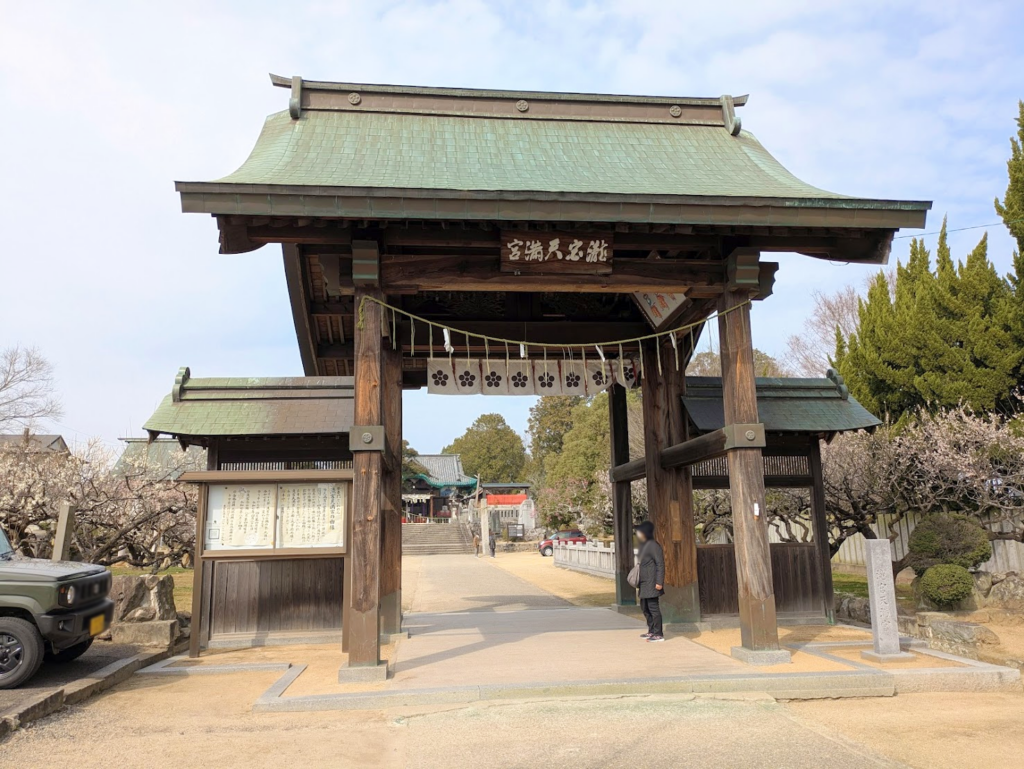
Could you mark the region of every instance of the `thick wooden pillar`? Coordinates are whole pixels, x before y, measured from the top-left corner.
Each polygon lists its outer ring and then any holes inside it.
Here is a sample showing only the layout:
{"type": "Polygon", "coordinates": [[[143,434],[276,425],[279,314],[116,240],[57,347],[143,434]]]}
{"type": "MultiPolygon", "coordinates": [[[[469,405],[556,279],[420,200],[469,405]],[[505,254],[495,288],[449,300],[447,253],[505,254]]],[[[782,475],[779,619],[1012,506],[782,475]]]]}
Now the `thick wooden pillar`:
{"type": "Polygon", "coordinates": [[[401,350],[393,348],[393,341],[389,339],[385,341],[383,368],[382,406],[384,428],[388,457],[388,468],[384,474],[384,499],[381,586],[381,638],[401,632],[402,535],[401,531],[402,441],[402,363],[401,350]]]}
{"type": "MultiPolygon", "coordinates": [[[[615,549],[615,570],[616,606],[636,606],[636,590],[627,582],[627,576],[634,563],[632,521],[631,484],[627,481],[612,482],[613,529],[615,549]]],[[[626,391],[621,385],[613,385],[609,391],[609,409],[611,448],[611,468],[629,462],[629,445],[626,391]]]]}
{"type": "MultiPolygon", "coordinates": [[[[775,601],[770,556],[761,448],[731,448],[727,454],[733,518],[735,558],[737,569],[742,646],[749,651],[773,651],[779,649],[775,601]]],[[[756,395],[748,292],[736,291],[724,294],[719,307],[719,323],[725,426],[759,423],[756,395]]]]}
{"type": "Polygon", "coordinates": [[[814,541],[817,547],[823,592],[824,612],[830,624],[835,624],[834,593],[831,564],[831,554],[829,540],[829,529],[826,512],[822,465],[819,440],[812,436],[810,444],[808,458],[812,481],[811,496],[811,505],[814,541]]]}
{"type": "Polygon", "coordinates": [[[351,601],[347,618],[350,624],[348,635],[349,667],[376,666],[380,664],[380,580],[383,486],[383,453],[378,450],[363,450],[356,444],[361,438],[357,428],[382,426],[381,392],[382,388],[382,307],[373,301],[362,302],[365,295],[380,296],[374,290],[358,288],[355,294],[357,321],[354,336],[354,423],[356,427],[352,436],[353,454],[354,480],[353,485],[352,536],[346,564],[351,566],[351,601]]]}
{"type": "Polygon", "coordinates": [[[645,344],[642,382],[646,477],[650,518],[654,524],[656,537],[664,548],[666,571],[665,594],[660,601],[665,623],[687,623],[700,621],[700,612],[696,556],[696,542],[692,508],[692,487],[689,473],[676,468],[664,469],[661,464],[661,452],[669,446],[682,442],[685,434],[680,396],[684,385],[684,371],[676,369],[674,350],[668,340],[662,340],[660,353],[654,340],[645,344]],[[657,361],[659,353],[661,361],[660,371],[657,361]]]}

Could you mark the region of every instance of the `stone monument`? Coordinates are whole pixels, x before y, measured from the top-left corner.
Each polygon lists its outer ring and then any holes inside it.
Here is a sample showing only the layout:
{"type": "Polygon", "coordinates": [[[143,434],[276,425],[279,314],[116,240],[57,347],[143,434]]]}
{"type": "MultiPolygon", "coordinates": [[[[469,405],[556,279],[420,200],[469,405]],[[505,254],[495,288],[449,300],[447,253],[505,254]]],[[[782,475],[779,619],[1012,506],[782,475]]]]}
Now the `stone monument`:
{"type": "Polygon", "coordinates": [[[873,643],[873,651],[862,651],[863,658],[873,661],[880,662],[913,659],[914,655],[901,651],[897,615],[897,607],[890,549],[890,542],[886,539],[865,540],[866,561],[873,643]]]}

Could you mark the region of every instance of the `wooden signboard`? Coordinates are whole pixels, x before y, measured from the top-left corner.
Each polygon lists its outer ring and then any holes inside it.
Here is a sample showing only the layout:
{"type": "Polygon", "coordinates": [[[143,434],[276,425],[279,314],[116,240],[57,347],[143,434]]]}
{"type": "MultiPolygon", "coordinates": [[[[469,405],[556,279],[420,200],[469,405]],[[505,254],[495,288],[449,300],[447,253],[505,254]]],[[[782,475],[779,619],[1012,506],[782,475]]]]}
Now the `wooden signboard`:
{"type": "Polygon", "coordinates": [[[587,234],[552,231],[541,232],[529,231],[503,231],[501,241],[500,268],[502,272],[545,274],[609,274],[612,270],[613,247],[611,234],[587,234]]]}
{"type": "Polygon", "coordinates": [[[656,331],[669,326],[672,321],[676,320],[681,312],[690,302],[683,293],[645,292],[635,292],[634,299],[647,320],[656,331]]]}

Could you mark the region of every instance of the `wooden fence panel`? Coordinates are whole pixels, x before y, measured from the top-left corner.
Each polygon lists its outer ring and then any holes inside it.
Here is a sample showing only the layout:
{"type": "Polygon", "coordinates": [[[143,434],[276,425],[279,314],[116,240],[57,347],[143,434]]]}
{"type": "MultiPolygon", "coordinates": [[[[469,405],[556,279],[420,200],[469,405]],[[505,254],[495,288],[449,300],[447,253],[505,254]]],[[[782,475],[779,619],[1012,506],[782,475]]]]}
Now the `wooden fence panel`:
{"type": "MultiPolygon", "coordinates": [[[[824,613],[823,589],[817,563],[817,553],[813,543],[778,543],[770,546],[776,604],[778,613],[824,613]]],[[[738,588],[733,546],[728,544],[698,546],[698,566],[701,612],[703,616],[738,613],[738,588]]]]}
{"type": "Polygon", "coordinates": [[[210,633],[212,637],[222,634],[272,633],[276,632],[338,630],[342,626],[342,558],[312,559],[223,560],[211,563],[212,569],[210,633]]]}

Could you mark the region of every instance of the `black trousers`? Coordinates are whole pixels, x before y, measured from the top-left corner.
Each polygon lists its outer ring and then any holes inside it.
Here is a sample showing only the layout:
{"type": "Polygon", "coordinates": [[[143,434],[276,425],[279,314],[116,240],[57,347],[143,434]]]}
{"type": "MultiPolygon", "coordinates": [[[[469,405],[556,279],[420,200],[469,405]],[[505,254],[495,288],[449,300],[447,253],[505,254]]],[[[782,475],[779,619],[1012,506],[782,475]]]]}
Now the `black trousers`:
{"type": "Polygon", "coordinates": [[[660,607],[660,597],[654,597],[652,598],[641,598],[641,608],[647,622],[648,630],[651,634],[659,636],[663,635],[662,613],[660,607]]]}

